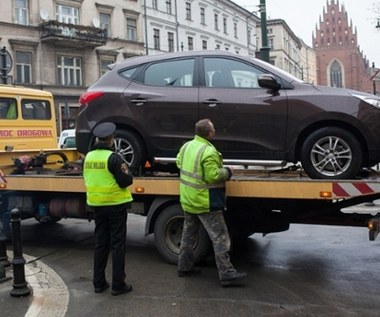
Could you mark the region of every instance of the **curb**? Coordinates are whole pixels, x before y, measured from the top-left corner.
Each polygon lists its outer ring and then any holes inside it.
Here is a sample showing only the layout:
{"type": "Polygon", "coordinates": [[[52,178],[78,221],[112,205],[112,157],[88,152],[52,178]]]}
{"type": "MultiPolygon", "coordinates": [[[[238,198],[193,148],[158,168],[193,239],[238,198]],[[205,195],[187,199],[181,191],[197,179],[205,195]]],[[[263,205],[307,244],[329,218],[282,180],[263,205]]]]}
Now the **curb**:
{"type": "Polygon", "coordinates": [[[26,261],[25,268],[25,280],[32,289],[31,295],[32,297],[29,308],[24,317],[64,317],[68,309],[69,297],[69,292],[64,282],[58,274],[48,266],[37,260],[34,257],[24,254],[24,257],[26,261]]]}

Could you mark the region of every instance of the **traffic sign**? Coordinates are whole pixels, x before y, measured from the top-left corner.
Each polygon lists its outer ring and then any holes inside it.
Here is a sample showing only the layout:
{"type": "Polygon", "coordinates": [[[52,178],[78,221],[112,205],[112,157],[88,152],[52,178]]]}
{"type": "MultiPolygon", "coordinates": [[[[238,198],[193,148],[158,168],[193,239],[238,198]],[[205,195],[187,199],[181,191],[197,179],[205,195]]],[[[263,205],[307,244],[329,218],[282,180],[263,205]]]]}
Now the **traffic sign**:
{"type": "Polygon", "coordinates": [[[374,81],[380,81],[380,69],[378,68],[376,68],[372,67],[371,70],[371,75],[370,79],[374,81]]]}

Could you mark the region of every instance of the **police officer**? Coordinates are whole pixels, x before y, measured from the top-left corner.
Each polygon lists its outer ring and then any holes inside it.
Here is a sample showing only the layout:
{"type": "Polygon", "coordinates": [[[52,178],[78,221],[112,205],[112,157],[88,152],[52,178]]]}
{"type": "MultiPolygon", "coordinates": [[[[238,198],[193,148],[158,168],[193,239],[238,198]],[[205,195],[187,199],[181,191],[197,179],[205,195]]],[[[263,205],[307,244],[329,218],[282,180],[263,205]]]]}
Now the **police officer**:
{"type": "Polygon", "coordinates": [[[185,217],[178,263],[178,276],[183,277],[201,273],[200,269],[194,266],[193,249],[200,226],[204,226],[213,244],[215,259],[219,274],[221,286],[227,286],[243,279],[247,274],[243,272],[238,272],[231,263],[229,255],[230,247],[230,240],[223,213],[226,207],[225,181],[232,176],[232,169],[223,167],[222,156],[210,141],[215,137],[214,124],[208,119],[202,119],[195,124],[195,135],[194,139],[184,144],[177,155],[177,165],[180,170],[180,201],[185,217]]]}
{"type": "Polygon", "coordinates": [[[95,233],[96,243],[94,255],[94,262],[93,283],[95,293],[101,293],[111,286],[106,280],[105,271],[110,250],[112,251],[112,295],[118,295],[130,292],[133,286],[125,283],[125,258],[126,236],[127,209],[132,201],[132,196],[127,187],[133,183],[133,177],[129,171],[126,163],[122,160],[121,156],[113,152],[114,136],[116,128],[115,124],[108,122],[98,124],[94,129],[93,134],[97,137],[97,141],[92,149],[85,157],[83,173],[86,187],[87,204],[92,207],[94,212],[95,224],[95,233]]]}

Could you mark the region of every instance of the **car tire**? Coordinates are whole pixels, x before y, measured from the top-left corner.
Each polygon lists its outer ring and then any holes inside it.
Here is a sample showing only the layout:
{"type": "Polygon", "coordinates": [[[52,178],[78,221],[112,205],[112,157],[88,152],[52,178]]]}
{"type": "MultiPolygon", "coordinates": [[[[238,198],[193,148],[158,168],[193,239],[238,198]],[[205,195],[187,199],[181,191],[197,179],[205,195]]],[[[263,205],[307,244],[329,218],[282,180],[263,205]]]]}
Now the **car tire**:
{"type": "MultiPolygon", "coordinates": [[[[156,248],[165,261],[171,264],[178,264],[178,257],[180,250],[180,245],[183,227],[184,216],[181,207],[178,205],[170,205],[161,211],[154,225],[154,237],[156,248]]],[[[201,262],[207,258],[210,253],[211,247],[211,243],[205,230],[202,226],[199,231],[198,238],[194,247],[194,262],[197,263],[201,262]]]]}
{"type": "Polygon", "coordinates": [[[122,130],[117,130],[115,133],[115,138],[114,143],[116,152],[117,152],[121,155],[128,165],[130,170],[134,174],[138,174],[144,166],[146,159],[145,150],[140,137],[136,134],[130,131],[122,130]]]}
{"type": "Polygon", "coordinates": [[[319,179],[351,179],[357,177],[362,166],[363,159],[362,148],[357,138],[350,132],[341,128],[335,127],[325,127],[317,130],[310,134],[305,140],[301,149],[301,162],[304,169],[310,178],[319,179]]]}

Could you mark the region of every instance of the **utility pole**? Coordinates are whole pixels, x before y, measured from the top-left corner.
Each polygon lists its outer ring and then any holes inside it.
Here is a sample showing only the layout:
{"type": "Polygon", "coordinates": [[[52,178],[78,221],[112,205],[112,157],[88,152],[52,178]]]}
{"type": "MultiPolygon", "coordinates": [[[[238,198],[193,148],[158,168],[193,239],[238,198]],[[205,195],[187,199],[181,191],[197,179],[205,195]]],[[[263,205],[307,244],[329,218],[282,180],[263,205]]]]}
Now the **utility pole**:
{"type": "Polygon", "coordinates": [[[268,47],[267,28],[266,4],[266,0],[260,0],[260,6],[259,4],[261,16],[261,28],[262,48],[260,49],[261,53],[261,59],[269,63],[269,55],[270,47],[268,47]]]}

